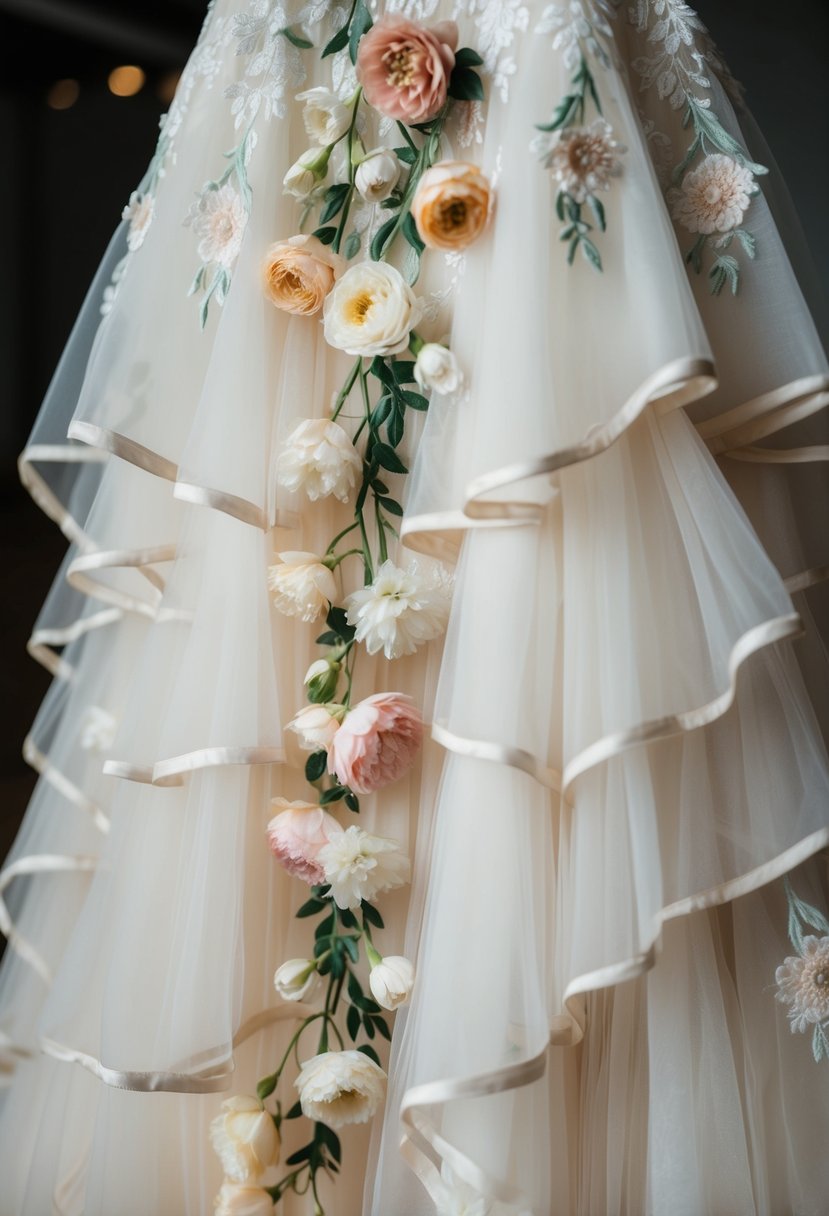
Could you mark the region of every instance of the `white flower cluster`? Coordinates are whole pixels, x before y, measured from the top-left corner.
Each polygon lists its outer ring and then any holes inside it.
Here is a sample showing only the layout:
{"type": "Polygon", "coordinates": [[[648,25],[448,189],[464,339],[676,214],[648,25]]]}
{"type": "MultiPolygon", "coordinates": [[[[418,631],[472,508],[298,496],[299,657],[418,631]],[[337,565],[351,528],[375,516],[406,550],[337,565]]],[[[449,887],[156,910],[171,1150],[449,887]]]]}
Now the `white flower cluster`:
{"type": "Polygon", "coordinates": [[[381,565],[372,584],[349,595],[345,600],[349,624],[356,627],[356,641],[364,643],[370,655],[382,649],[387,659],[413,654],[420,645],[436,638],[446,630],[451,605],[452,579],[441,566],[435,565],[423,574],[414,562],[409,569],[401,569],[388,560],[381,565]]]}

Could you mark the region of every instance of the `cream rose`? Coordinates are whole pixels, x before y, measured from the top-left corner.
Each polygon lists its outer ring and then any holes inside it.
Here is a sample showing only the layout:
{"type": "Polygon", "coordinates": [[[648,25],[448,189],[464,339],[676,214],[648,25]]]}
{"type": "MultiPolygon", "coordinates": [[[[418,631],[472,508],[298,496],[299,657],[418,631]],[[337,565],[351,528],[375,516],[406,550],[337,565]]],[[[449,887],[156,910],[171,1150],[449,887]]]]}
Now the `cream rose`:
{"type": "Polygon", "coordinates": [[[353,355],[364,356],[385,356],[403,351],[408,345],[410,332],[418,323],[422,314],[420,303],[397,269],[389,264],[374,261],[355,264],[342,275],[326,298],[324,308],[324,330],[326,339],[331,346],[353,355]]]}
{"type": "Polygon", "coordinates": [[[279,562],[269,567],[267,583],[274,594],[273,601],[278,611],[287,616],[300,618],[303,622],[312,622],[328,611],[329,604],[335,602],[338,594],[336,582],[332,572],[315,553],[299,551],[287,551],[277,555],[279,562]]]}
{"type": "Polygon", "coordinates": [[[225,1181],[222,1186],[214,1202],[216,1216],[273,1216],[274,1207],[272,1198],[264,1188],[256,1187],[225,1181]]]}
{"type": "Polygon", "coordinates": [[[280,1148],[280,1138],[271,1115],[266,1111],[257,1097],[239,1095],[222,1102],[222,1113],[210,1123],[210,1139],[228,1178],[235,1182],[245,1182],[259,1177],[270,1166],[278,1163],[280,1148]]]}
{"type": "Polygon", "coordinates": [[[319,986],[320,978],[317,972],[317,964],[316,960],[300,959],[291,959],[282,964],[277,970],[274,976],[274,985],[277,992],[283,1000],[291,1002],[303,1001],[312,996],[319,986]]]}
{"type": "Polygon", "coordinates": [[[490,210],[491,189],[488,179],[476,166],[465,162],[442,162],[427,170],[420,179],[412,205],[412,214],[420,237],[428,247],[452,251],[461,250],[477,240],[487,226],[490,210]]]}
{"type": "Polygon", "coordinates": [[[417,356],[414,369],[415,379],[421,388],[429,389],[442,394],[453,393],[461,387],[463,377],[457,361],[451,350],[439,343],[426,343],[420,350],[417,356]]]}
{"type": "Polygon", "coordinates": [[[305,102],[303,110],[303,121],[308,136],[319,144],[324,146],[335,144],[348,130],[352,117],[352,108],[341,101],[337,95],[323,86],[318,86],[297,94],[295,100],[305,102]]]}
{"type": "MultiPolygon", "coordinates": [[[[311,705],[302,709],[287,726],[287,729],[297,734],[301,748],[308,751],[327,750],[340,727],[340,717],[327,706],[319,705],[311,705]]],[[[342,707],[338,707],[341,715],[345,712],[342,707]]]]}
{"type": "Polygon", "coordinates": [[[291,491],[303,490],[312,501],[332,495],[342,502],[347,503],[362,471],[362,460],[345,430],[337,423],[327,419],[307,419],[300,423],[287,439],[277,462],[277,472],[279,483],[291,491]]]}
{"type": "Polygon", "coordinates": [[[265,295],[277,308],[297,315],[312,316],[322,308],[325,298],[346,266],[345,260],[322,244],[318,239],[310,235],[298,235],[271,245],[267,251],[262,266],[262,281],[265,295]]]}
{"type": "Polygon", "coordinates": [[[350,1124],[367,1122],[375,1113],[385,1096],[386,1074],[378,1065],[362,1052],[355,1050],[322,1053],[304,1062],[295,1084],[298,1091],[303,1114],[310,1119],[337,1128],[350,1124]]]}
{"type": "Polygon", "coordinates": [[[404,956],[387,956],[372,967],[369,979],[370,988],[375,1000],[384,1008],[392,1011],[409,1001],[414,984],[415,973],[412,963],[404,956]]]}
{"type": "Polygon", "coordinates": [[[389,197],[397,183],[401,170],[400,162],[392,151],[382,147],[369,152],[364,160],[358,166],[355,175],[355,185],[361,196],[368,202],[381,202],[389,197]]]}

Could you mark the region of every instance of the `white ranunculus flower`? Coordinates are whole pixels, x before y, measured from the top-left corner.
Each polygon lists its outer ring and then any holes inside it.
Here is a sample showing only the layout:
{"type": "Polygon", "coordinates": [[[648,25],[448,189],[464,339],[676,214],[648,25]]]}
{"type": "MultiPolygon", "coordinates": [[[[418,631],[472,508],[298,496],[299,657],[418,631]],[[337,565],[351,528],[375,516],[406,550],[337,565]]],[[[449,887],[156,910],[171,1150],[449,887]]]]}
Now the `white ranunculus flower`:
{"type": "Polygon", "coordinates": [[[335,837],[318,852],[316,860],[324,869],[326,883],[330,884],[332,898],[339,908],[358,908],[363,899],[370,901],[379,893],[401,886],[409,880],[410,872],[409,860],[401,850],[398,841],[372,835],[356,825],[352,825],[335,837]]]}
{"type": "Polygon", "coordinates": [[[386,1074],[378,1065],[362,1052],[355,1050],[322,1053],[304,1062],[295,1084],[303,1113],[309,1119],[337,1128],[350,1124],[367,1122],[376,1112],[385,1097],[386,1074]]]}
{"type": "Polygon", "coordinates": [[[302,958],[287,960],[277,970],[274,976],[274,985],[277,992],[283,1000],[292,1002],[303,1001],[312,996],[319,986],[320,978],[318,974],[316,961],[302,958]]]}
{"type": "Polygon", "coordinates": [[[388,1010],[394,1010],[409,1001],[413,987],[415,976],[414,967],[408,959],[402,956],[387,956],[371,969],[369,980],[371,992],[378,1004],[388,1010]]]}
{"type": "Polygon", "coordinates": [[[355,185],[361,196],[368,202],[381,202],[388,198],[399,180],[401,169],[401,165],[395,154],[389,149],[380,147],[370,152],[357,168],[355,175],[355,185]]]}
{"type": "Polygon", "coordinates": [[[438,393],[445,394],[457,391],[461,386],[463,379],[460,367],[452,351],[438,343],[427,343],[420,350],[417,356],[414,369],[414,376],[421,388],[433,390],[438,393]]]}
{"type": "Polygon", "coordinates": [[[297,94],[295,100],[305,102],[303,110],[303,120],[307,134],[320,145],[327,146],[333,144],[346,134],[351,123],[353,111],[351,107],[343,103],[335,93],[323,86],[318,86],[297,94]]]}
{"type": "Polygon", "coordinates": [[[451,606],[452,578],[438,564],[423,574],[415,562],[406,570],[397,567],[388,559],[379,567],[372,584],[353,593],[346,598],[347,619],[356,629],[356,641],[365,643],[368,653],[373,654],[382,649],[389,660],[411,654],[422,644],[439,636],[445,631],[451,606]]]}
{"type": "Polygon", "coordinates": [[[214,1202],[216,1216],[273,1216],[274,1206],[272,1198],[264,1188],[248,1186],[225,1180],[214,1202]]]}
{"type": "Polygon", "coordinates": [[[325,178],[328,166],[328,153],[326,149],[314,147],[306,150],[288,170],[283,179],[283,191],[299,199],[305,199],[320,181],[325,178]]]}
{"type": "Polygon", "coordinates": [[[299,424],[288,438],[277,462],[277,473],[280,484],[292,491],[303,491],[313,501],[333,494],[341,503],[348,501],[362,472],[362,460],[344,429],[335,422],[325,419],[307,419],[299,424]]]}
{"type": "Polygon", "coordinates": [[[339,279],[326,297],[324,308],[324,330],[326,339],[331,346],[357,356],[385,356],[403,351],[408,345],[410,333],[420,321],[422,314],[421,304],[396,268],[386,263],[367,261],[352,266],[339,279]]]}
{"type": "Polygon", "coordinates": [[[236,1182],[245,1182],[259,1177],[270,1166],[278,1163],[280,1148],[280,1138],[271,1115],[265,1109],[257,1097],[237,1094],[222,1103],[222,1112],[210,1124],[210,1139],[228,1178],[236,1182]]]}
{"type": "Polygon", "coordinates": [[[284,615],[298,618],[305,622],[312,622],[328,611],[329,605],[336,600],[338,592],[335,578],[332,572],[315,553],[301,551],[288,551],[277,554],[279,562],[268,568],[268,585],[274,593],[274,606],[284,615]]]}
{"type": "Polygon", "coordinates": [[[286,727],[297,734],[301,748],[308,751],[327,750],[340,725],[340,719],[331,713],[329,708],[323,705],[310,705],[303,708],[286,727]]]}

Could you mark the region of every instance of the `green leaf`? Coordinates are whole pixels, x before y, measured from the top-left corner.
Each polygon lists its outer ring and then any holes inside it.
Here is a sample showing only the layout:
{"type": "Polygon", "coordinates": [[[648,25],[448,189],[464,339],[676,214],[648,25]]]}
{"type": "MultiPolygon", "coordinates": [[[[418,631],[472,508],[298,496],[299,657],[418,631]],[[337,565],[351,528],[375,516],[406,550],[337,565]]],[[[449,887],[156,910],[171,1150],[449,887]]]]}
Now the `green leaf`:
{"type": "Polygon", "coordinates": [[[396,388],[396,383],[393,372],[390,366],[382,356],[375,356],[372,361],[369,368],[370,373],[377,378],[384,384],[390,388],[396,388]]]}
{"type": "Polygon", "coordinates": [[[386,1040],[391,1041],[391,1033],[387,1024],[384,1018],[380,1016],[374,1017],[374,1024],[377,1030],[386,1040]]]}
{"type": "Polygon", "coordinates": [[[341,1161],[341,1146],[339,1138],[335,1132],[325,1124],[319,1123],[315,1123],[315,1139],[326,1147],[330,1153],[332,1158],[338,1163],[341,1161]]]}
{"type": "Polygon", "coordinates": [[[392,364],[392,370],[396,384],[404,384],[414,382],[414,371],[415,363],[411,360],[395,360],[392,364]]]}
{"type": "Polygon", "coordinates": [[[373,459],[382,467],[393,473],[407,473],[408,469],[399,458],[393,448],[383,443],[379,443],[375,445],[373,452],[373,459]]]}
{"type": "Polygon", "coordinates": [[[299,1149],[286,1159],[285,1165],[296,1165],[301,1163],[310,1159],[313,1153],[314,1148],[313,1144],[309,1143],[299,1149]]]}
{"type": "Polygon", "coordinates": [[[394,400],[390,395],[385,394],[377,403],[370,416],[370,427],[375,430],[379,428],[392,411],[394,400]]]}
{"type": "Polygon", "coordinates": [[[355,632],[355,628],[348,623],[346,612],[343,608],[331,606],[326,617],[326,622],[329,626],[343,641],[349,642],[354,639],[355,632]]]}
{"type": "Polygon", "coordinates": [[[359,813],[360,809],[359,799],[357,797],[352,791],[345,795],[345,803],[347,808],[354,813],[359,813]]]}
{"type": "Polygon", "coordinates": [[[343,252],[346,259],[351,259],[356,256],[360,249],[361,245],[361,236],[356,232],[351,232],[347,238],[344,247],[343,252]]]}
{"type": "Polygon", "coordinates": [[[754,259],[756,255],[756,238],[750,233],[743,229],[737,229],[736,234],[749,258],[754,259]]]}
{"type": "Polygon", "coordinates": [[[453,70],[450,80],[448,91],[449,96],[456,100],[469,101],[484,101],[483,85],[480,77],[475,71],[465,67],[457,67],[453,70]]]}
{"type": "Polygon", "coordinates": [[[601,231],[606,231],[606,218],[604,205],[599,198],[592,194],[588,195],[588,203],[601,231]]]}
{"type": "Polygon", "coordinates": [[[331,646],[338,643],[340,639],[338,635],[332,631],[326,631],[314,640],[317,645],[331,646]]]}
{"type": "Polygon", "coordinates": [[[459,49],[455,55],[455,67],[461,67],[466,68],[479,66],[484,63],[483,58],[475,51],[471,48],[465,47],[459,49]]]}
{"type": "Polygon", "coordinates": [[[356,1006],[352,1004],[348,1008],[346,1019],[346,1024],[348,1033],[353,1042],[356,1040],[360,1033],[361,1025],[361,1016],[356,1006]]]}
{"type": "Polygon", "coordinates": [[[356,1049],[360,1051],[374,1061],[379,1066],[381,1066],[381,1062],[379,1056],[375,1050],[367,1044],[363,1044],[356,1049]]]}
{"type": "Polygon", "coordinates": [[[557,195],[555,205],[557,217],[562,223],[564,220],[564,210],[566,197],[565,193],[560,191],[557,195]]]}
{"type": "Polygon", "coordinates": [[[359,930],[359,924],[356,917],[351,909],[339,909],[338,907],[337,911],[341,922],[344,927],[355,930],[359,930]]]}
{"type": "Polygon", "coordinates": [[[372,240],[370,248],[371,258],[376,261],[381,259],[385,243],[398,221],[395,215],[380,227],[372,240]]]}
{"type": "Polygon", "coordinates": [[[327,908],[327,903],[313,896],[303,904],[295,914],[297,918],[304,918],[316,915],[327,908]]]}
{"type": "Polygon", "coordinates": [[[326,806],[334,802],[342,800],[346,792],[346,788],[340,785],[336,785],[322,793],[319,801],[319,805],[326,806]]]}
{"type": "MultiPolygon", "coordinates": [[[[339,979],[346,974],[346,964],[343,952],[340,948],[333,948],[330,958],[331,964],[331,974],[335,979],[339,979]]],[[[339,943],[335,945],[338,947],[339,943]]]]}
{"type": "Polygon", "coordinates": [[[418,154],[415,149],[407,145],[393,148],[394,153],[401,162],[410,165],[414,164],[418,158],[418,154]]]}
{"type": "Polygon", "coordinates": [[[317,926],[315,932],[315,940],[330,936],[334,929],[335,925],[335,915],[333,909],[317,926]]]}
{"type": "Polygon", "coordinates": [[[351,971],[348,977],[348,983],[347,988],[349,997],[353,1003],[358,1004],[363,997],[362,988],[357,976],[351,971]]]}
{"type": "Polygon", "coordinates": [[[336,216],[342,208],[351,188],[349,183],[338,183],[328,188],[325,192],[324,197],[325,205],[320,216],[320,224],[325,224],[336,216]]]}
{"type": "Polygon", "coordinates": [[[283,35],[287,40],[299,49],[313,49],[313,43],[307,39],[299,35],[289,27],[285,27],[278,32],[283,35]]]}
{"type": "Polygon", "coordinates": [[[307,759],[305,765],[305,775],[307,780],[312,783],[320,779],[326,770],[327,762],[327,755],[326,751],[322,750],[312,753],[307,759]]]}
{"type": "Polygon", "coordinates": [[[341,939],[349,956],[355,965],[359,962],[359,948],[356,940],[352,937],[345,937],[341,939]]]}
{"type": "Polygon", "coordinates": [[[602,272],[602,264],[600,255],[598,250],[594,243],[585,236],[581,236],[581,245],[582,253],[586,260],[598,271],[602,272]]]}
{"type": "Polygon", "coordinates": [[[321,54],[321,58],[327,57],[337,52],[342,49],[348,44],[349,36],[348,26],[346,25],[333,36],[326,45],[321,54]]]}
{"type": "Polygon", "coordinates": [[[362,1016],[363,1026],[366,1034],[368,1035],[369,1039],[374,1039],[376,1033],[372,1016],[365,1012],[362,1016]]]}
{"type": "MultiPolygon", "coordinates": [[[[331,970],[331,956],[321,960],[317,969],[320,976],[326,976],[331,970]]],[[[318,952],[315,946],[315,957],[318,957],[318,952]]]]}
{"type": "Polygon", "coordinates": [[[264,1102],[275,1090],[277,1083],[277,1076],[276,1073],[262,1079],[258,1082],[256,1090],[258,1096],[261,1102],[264,1102]]]}
{"type": "Polygon", "coordinates": [[[381,929],[385,928],[383,919],[379,911],[372,905],[364,900],[362,903],[362,911],[364,919],[376,928],[381,929]]]}
{"type": "Polygon", "coordinates": [[[402,410],[396,405],[388,420],[387,427],[387,434],[390,442],[393,447],[397,447],[403,439],[404,431],[404,418],[402,410]]]}
{"type": "Polygon", "coordinates": [[[358,47],[360,39],[371,27],[373,23],[370,13],[363,0],[357,0],[357,6],[351,22],[349,38],[349,52],[352,64],[356,64],[358,47]]]}
{"type": "Polygon", "coordinates": [[[429,402],[427,398],[421,394],[410,390],[402,390],[402,396],[408,406],[413,409],[420,411],[424,411],[428,410],[429,402]]]}
{"type": "Polygon", "coordinates": [[[417,227],[411,212],[406,215],[402,225],[402,232],[408,242],[419,254],[424,251],[425,245],[418,232],[417,227]]]}
{"type": "Polygon", "coordinates": [[[319,239],[324,245],[328,245],[332,244],[335,238],[337,230],[335,226],[323,226],[314,230],[313,235],[319,239]]]}
{"type": "Polygon", "coordinates": [[[389,497],[384,496],[380,496],[379,501],[382,507],[390,514],[400,517],[402,517],[404,513],[402,506],[395,500],[389,497]]]}
{"type": "Polygon", "coordinates": [[[302,1114],[301,1104],[298,1100],[290,1109],[284,1117],[289,1120],[299,1118],[302,1114]]]}

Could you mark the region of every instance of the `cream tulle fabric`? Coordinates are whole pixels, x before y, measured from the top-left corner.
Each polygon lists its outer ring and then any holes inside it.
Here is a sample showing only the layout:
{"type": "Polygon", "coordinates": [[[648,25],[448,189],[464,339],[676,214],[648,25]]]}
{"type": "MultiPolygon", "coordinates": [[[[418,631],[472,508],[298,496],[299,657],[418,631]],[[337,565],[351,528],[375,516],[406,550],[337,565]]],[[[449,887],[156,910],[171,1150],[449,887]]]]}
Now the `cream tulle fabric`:
{"type": "MultiPolygon", "coordinates": [[[[600,77],[606,115],[627,151],[609,196],[602,276],[580,261],[567,269],[553,211],[555,188],[528,145],[568,85],[569,71],[539,25],[544,4],[423,1],[385,6],[430,19],[459,15],[462,41],[484,54],[491,98],[479,125],[453,131],[454,153],[480,162],[498,183],[492,231],[461,259],[425,258],[426,336],[450,336],[467,381],[456,398],[434,396],[421,436],[414,436],[403,545],[458,565],[448,638],[392,665],[361,659],[359,693],[400,688],[421,704],[433,735],[411,776],[363,803],[362,825],[406,842],[414,861],[414,886],[387,899],[383,949],[417,959],[413,1003],[397,1015],[385,1116],[344,1136],[345,1173],[324,1198],[332,1216],[426,1216],[446,1199],[447,1167],[485,1198],[478,1211],[556,1216],[822,1213],[829,1195],[829,1085],[773,998],[774,969],[790,950],[780,876],[794,867],[800,896],[826,907],[829,798],[826,614],[829,373],[785,195],[771,174],[750,206],[758,259],[743,259],[740,295],[716,297],[685,267],[651,156],[655,130],[684,148],[680,113],[639,81],[636,58],[654,51],[663,4],[640,4],[641,30],[613,8],[613,62],[600,77]]],[[[282,728],[298,708],[315,631],[270,609],[265,570],[275,550],[324,548],[346,509],[304,503],[276,488],[274,456],[299,417],[324,414],[348,363],[324,344],[321,325],[276,312],[260,295],[262,250],[297,227],[297,208],[280,181],[306,143],[288,67],[269,82],[282,118],[261,99],[249,172],[254,202],[226,303],[213,304],[205,333],[187,291],[198,263],[195,237],[181,224],[195,195],[240,138],[225,93],[250,67],[236,46],[235,15],[308,23],[317,46],[328,36],[312,6],[217,0],[184,78],[166,131],[171,141],[146,240],[127,259],[124,225],[104,259],[21,463],[24,482],[71,542],[67,558],[34,630],[30,650],[56,677],[25,747],[42,778],[0,882],[0,925],[10,941],[0,977],[0,1051],[10,1084],[0,1107],[0,1214],[12,1216],[204,1216],[221,1181],[206,1132],[225,1091],[248,1092],[286,1044],[298,1008],[280,1005],[270,979],[278,963],[308,951],[305,924],[292,918],[303,892],[274,862],[263,842],[271,796],[303,797],[302,757],[282,728]]],[[[709,66],[711,101],[725,126],[764,164],[769,157],[709,66]]],[[[309,84],[331,84],[332,61],[304,54],[309,84]]],[[[287,1216],[311,1214],[311,1201],[287,1198],[287,1216]]]]}

